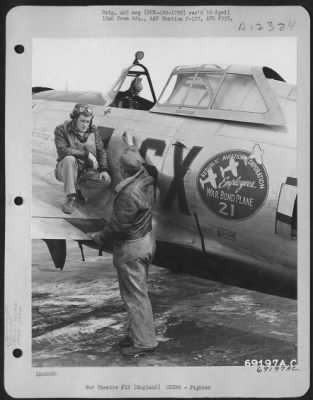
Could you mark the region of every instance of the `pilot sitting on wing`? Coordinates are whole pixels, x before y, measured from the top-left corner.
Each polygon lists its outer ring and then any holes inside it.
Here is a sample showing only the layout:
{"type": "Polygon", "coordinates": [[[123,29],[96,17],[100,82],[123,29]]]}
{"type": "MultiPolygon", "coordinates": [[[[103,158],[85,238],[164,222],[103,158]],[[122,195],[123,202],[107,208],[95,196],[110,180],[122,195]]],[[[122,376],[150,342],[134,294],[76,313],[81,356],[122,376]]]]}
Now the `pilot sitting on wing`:
{"type": "Polygon", "coordinates": [[[116,107],[122,108],[135,109],[139,107],[137,105],[138,101],[138,94],[142,91],[143,87],[141,78],[137,76],[138,77],[134,78],[128,90],[124,91],[118,93],[114,101],[115,108],[116,107]]]}
{"type": "Polygon", "coordinates": [[[66,194],[66,200],[62,207],[63,213],[72,214],[75,199],[84,201],[80,192],[77,188],[79,179],[85,171],[91,171],[100,185],[110,185],[111,178],[108,172],[108,165],[107,154],[97,130],[96,126],[92,124],[93,118],[93,110],[89,105],[83,104],[76,104],[70,116],[71,119],[56,127],[55,132],[55,143],[58,155],[56,168],[55,172],[56,178],[64,183],[64,191],[66,194]]]}

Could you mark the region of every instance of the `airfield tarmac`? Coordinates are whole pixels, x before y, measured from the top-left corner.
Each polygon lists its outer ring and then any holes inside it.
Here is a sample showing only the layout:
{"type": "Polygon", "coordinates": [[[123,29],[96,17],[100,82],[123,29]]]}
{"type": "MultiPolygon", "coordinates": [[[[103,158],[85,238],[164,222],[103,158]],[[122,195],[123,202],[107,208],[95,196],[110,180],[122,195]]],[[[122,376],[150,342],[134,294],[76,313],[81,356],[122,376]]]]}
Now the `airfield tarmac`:
{"type": "Polygon", "coordinates": [[[86,262],[81,261],[81,255],[77,243],[67,241],[67,260],[63,271],[55,269],[45,243],[39,240],[33,240],[32,285],[33,367],[92,366],[235,366],[244,365],[245,360],[250,359],[262,360],[271,359],[283,360],[287,363],[297,358],[297,300],[275,296],[245,289],[185,274],[179,274],[151,265],[149,273],[149,292],[154,313],[158,344],[157,351],[151,355],[128,359],[120,354],[117,342],[124,334],[127,315],[120,297],[115,269],[112,264],[112,255],[105,253],[99,257],[97,251],[84,247],[86,262]]]}

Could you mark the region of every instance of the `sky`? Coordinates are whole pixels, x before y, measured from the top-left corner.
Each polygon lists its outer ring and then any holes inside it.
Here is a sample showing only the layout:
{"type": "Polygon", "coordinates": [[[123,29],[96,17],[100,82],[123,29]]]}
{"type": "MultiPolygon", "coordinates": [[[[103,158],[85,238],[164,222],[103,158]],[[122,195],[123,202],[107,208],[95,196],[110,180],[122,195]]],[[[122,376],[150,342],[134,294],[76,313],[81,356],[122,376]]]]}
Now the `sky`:
{"type": "Polygon", "coordinates": [[[64,38],[60,39],[52,38],[41,38],[33,39],[32,56],[32,86],[46,86],[56,89],[87,90],[104,92],[110,88],[123,68],[127,67],[133,62],[135,51],[142,50],[145,54],[142,62],[148,69],[158,98],[173,68],[178,65],[199,64],[216,64],[220,65],[239,64],[268,66],[277,71],[287,82],[296,84],[297,46],[296,39],[289,37],[240,37],[166,38],[117,38],[64,38]]]}

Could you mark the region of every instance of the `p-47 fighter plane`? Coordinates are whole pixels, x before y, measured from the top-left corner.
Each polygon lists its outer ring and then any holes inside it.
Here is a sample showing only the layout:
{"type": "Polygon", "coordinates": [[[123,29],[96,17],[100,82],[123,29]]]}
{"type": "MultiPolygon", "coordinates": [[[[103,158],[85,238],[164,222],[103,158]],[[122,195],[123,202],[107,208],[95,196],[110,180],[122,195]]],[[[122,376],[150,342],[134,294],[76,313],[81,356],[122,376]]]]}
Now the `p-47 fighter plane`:
{"type": "Polygon", "coordinates": [[[143,52],[137,52],[134,62],[123,71],[108,93],[47,90],[33,94],[33,180],[32,237],[46,241],[56,267],[63,269],[66,257],[66,240],[76,240],[83,251],[83,245],[95,246],[85,233],[102,229],[110,215],[114,197],[114,187],[120,180],[119,157],[127,146],[124,139],[126,133],[137,145],[144,160],[158,171],[159,198],[154,210],[153,228],[157,239],[156,265],[182,270],[226,282],[291,297],[296,297],[297,257],[297,185],[296,162],[297,133],[296,128],[296,87],[285,82],[278,73],[267,67],[232,65],[225,67],[209,64],[175,67],[157,101],[148,69],[141,63],[143,52]],[[87,103],[93,106],[94,119],[108,154],[112,184],[101,193],[96,193],[91,181],[81,188],[83,194],[88,200],[85,205],[76,205],[72,215],[62,213],[63,185],[55,179],[56,150],[54,140],[54,128],[66,120],[76,103],[87,103]],[[140,93],[121,102],[132,82],[137,76],[143,88],[140,93]]]}

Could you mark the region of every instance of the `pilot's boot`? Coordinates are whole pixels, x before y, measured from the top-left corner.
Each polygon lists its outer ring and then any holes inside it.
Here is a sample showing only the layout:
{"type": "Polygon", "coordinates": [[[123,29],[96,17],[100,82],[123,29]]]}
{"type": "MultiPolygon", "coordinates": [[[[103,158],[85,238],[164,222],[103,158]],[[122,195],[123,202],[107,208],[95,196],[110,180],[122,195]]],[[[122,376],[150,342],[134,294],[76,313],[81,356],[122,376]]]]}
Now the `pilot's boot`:
{"type": "Polygon", "coordinates": [[[83,196],[80,190],[78,188],[76,192],[76,196],[75,198],[76,202],[82,205],[84,205],[86,203],[86,199],[83,196]]]}
{"type": "Polygon", "coordinates": [[[73,211],[73,206],[75,199],[75,194],[70,194],[66,196],[66,200],[62,207],[62,211],[67,214],[71,214],[73,211]]]}

